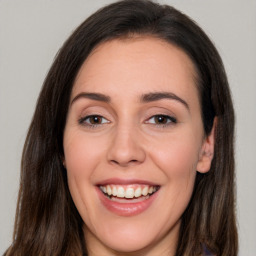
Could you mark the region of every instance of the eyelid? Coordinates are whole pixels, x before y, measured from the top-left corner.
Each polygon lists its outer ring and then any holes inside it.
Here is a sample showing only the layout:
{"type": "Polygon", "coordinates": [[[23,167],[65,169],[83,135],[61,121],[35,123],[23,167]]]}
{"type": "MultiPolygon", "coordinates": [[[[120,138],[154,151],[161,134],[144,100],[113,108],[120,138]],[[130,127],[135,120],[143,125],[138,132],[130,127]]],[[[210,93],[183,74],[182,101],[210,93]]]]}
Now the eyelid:
{"type": "Polygon", "coordinates": [[[98,127],[107,123],[111,123],[110,122],[108,119],[101,115],[97,114],[89,114],[91,115],[86,115],[78,119],[80,120],[78,120],[79,124],[80,124],[85,126],[95,128],[93,127],[98,127]],[[106,120],[103,122],[98,124],[96,123],[97,124],[92,124],[88,122],[85,121],[89,119],[89,118],[93,118],[91,117],[97,117],[101,118],[101,122],[102,120],[106,120]]]}
{"type": "Polygon", "coordinates": [[[174,117],[169,115],[163,114],[156,114],[152,116],[146,120],[146,123],[150,124],[154,124],[158,126],[165,126],[172,125],[177,123],[177,119],[174,117]],[[158,124],[154,122],[150,122],[151,118],[152,119],[158,117],[163,117],[168,119],[168,122],[166,123],[160,124],[162,123],[158,124]]]}
{"type": "Polygon", "coordinates": [[[96,102],[81,102],[85,104],[82,104],[79,106],[76,111],[77,113],[77,117],[81,119],[90,116],[99,116],[103,117],[108,120],[112,120],[114,117],[115,116],[113,111],[111,107],[105,105],[99,104],[94,103],[96,102]]]}

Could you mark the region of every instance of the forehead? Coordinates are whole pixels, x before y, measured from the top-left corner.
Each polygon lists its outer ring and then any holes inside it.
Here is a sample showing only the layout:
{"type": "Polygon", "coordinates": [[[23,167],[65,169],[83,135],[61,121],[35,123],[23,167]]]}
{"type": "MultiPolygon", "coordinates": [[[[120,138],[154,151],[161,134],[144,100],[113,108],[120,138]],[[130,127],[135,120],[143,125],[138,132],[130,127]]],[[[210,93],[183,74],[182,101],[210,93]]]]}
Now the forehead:
{"type": "Polygon", "coordinates": [[[104,93],[123,92],[128,90],[133,92],[142,93],[146,90],[151,91],[166,91],[166,89],[173,91],[177,93],[186,94],[193,92],[197,94],[196,83],[196,78],[197,74],[193,63],[186,53],[177,47],[167,42],[157,38],[151,37],[134,37],[136,38],[116,39],[105,42],[99,45],[92,51],[83,64],[76,78],[73,89],[73,95],[83,91],[103,92],[104,93]]]}

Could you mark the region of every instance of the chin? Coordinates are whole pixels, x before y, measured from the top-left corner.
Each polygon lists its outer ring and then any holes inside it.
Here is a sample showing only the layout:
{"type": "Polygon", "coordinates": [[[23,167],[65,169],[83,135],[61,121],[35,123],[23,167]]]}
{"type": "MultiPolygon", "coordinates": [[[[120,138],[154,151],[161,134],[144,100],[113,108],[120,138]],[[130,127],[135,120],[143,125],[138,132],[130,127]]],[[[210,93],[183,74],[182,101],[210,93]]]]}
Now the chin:
{"type": "Polygon", "coordinates": [[[146,255],[147,252],[162,246],[164,243],[165,247],[170,247],[171,244],[178,236],[180,224],[180,219],[176,222],[171,218],[164,222],[160,220],[156,221],[155,215],[153,216],[145,214],[141,214],[132,217],[114,216],[106,213],[104,220],[98,219],[98,224],[92,228],[91,226],[89,232],[88,228],[85,232],[91,233],[92,232],[97,245],[101,244],[106,249],[111,252],[128,253],[132,253],[133,256],[135,252],[139,255],[146,255]]]}
{"type": "Polygon", "coordinates": [[[146,250],[150,247],[154,245],[156,241],[153,241],[156,239],[150,233],[141,229],[135,228],[137,227],[132,228],[132,227],[123,229],[119,227],[120,228],[113,228],[111,232],[108,233],[110,234],[105,234],[101,237],[102,236],[98,236],[98,239],[101,239],[101,243],[104,247],[108,248],[108,250],[117,252],[122,253],[142,252],[146,250]]]}

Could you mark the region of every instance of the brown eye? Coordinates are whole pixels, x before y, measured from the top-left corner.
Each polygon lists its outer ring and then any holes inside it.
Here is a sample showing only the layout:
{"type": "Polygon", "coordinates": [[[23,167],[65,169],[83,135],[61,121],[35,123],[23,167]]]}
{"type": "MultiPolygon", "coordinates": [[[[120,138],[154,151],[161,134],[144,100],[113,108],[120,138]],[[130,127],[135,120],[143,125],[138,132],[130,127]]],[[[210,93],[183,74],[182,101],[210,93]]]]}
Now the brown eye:
{"type": "Polygon", "coordinates": [[[88,122],[91,124],[101,124],[102,123],[102,119],[104,119],[100,116],[91,116],[88,118],[88,122]]]}
{"type": "Polygon", "coordinates": [[[151,124],[161,125],[165,126],[164,125],[174,124],[172,123],[177,123],[177,122],[176,118],[166,115],[154,115],[156,116],[152,116],[147,122],[151,124]]]}
{"type": "Polygon", "coordinates": [[[79,123],[82,124],[89,126],[95,126],[103,124],[110,122],[109,121],[103,117],[99,115],[92,115],[84,117],[79,120],[79,123]]]}
{"type": "Polygon", "coordinates": [[[167,116],[159,115],[157,116],[155,116],[154,119],[155,123],[158,124],[166,124],[168,121],[168,117],[167,116]]]}

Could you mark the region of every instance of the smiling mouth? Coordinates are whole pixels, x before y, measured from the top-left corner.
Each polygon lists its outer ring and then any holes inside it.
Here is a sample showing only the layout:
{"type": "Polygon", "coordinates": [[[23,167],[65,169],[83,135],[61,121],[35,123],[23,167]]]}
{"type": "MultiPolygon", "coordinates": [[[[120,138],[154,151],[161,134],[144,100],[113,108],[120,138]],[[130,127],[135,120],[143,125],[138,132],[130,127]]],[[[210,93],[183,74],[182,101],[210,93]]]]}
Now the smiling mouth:
{"type": "Polygon", "coordinates": [[[127,200],[135,202],[139,202],[139,201],[148,199],[152,195],[159,190],[160,186],[156,185],[155,186],[151,185],[140,185],[136,184],[132,185],[117,185],[109,184],[107,185],[100,185],[99,187],[101,191],[105,196],[114,201],[123,202],[127,202],[127,200]]]}

